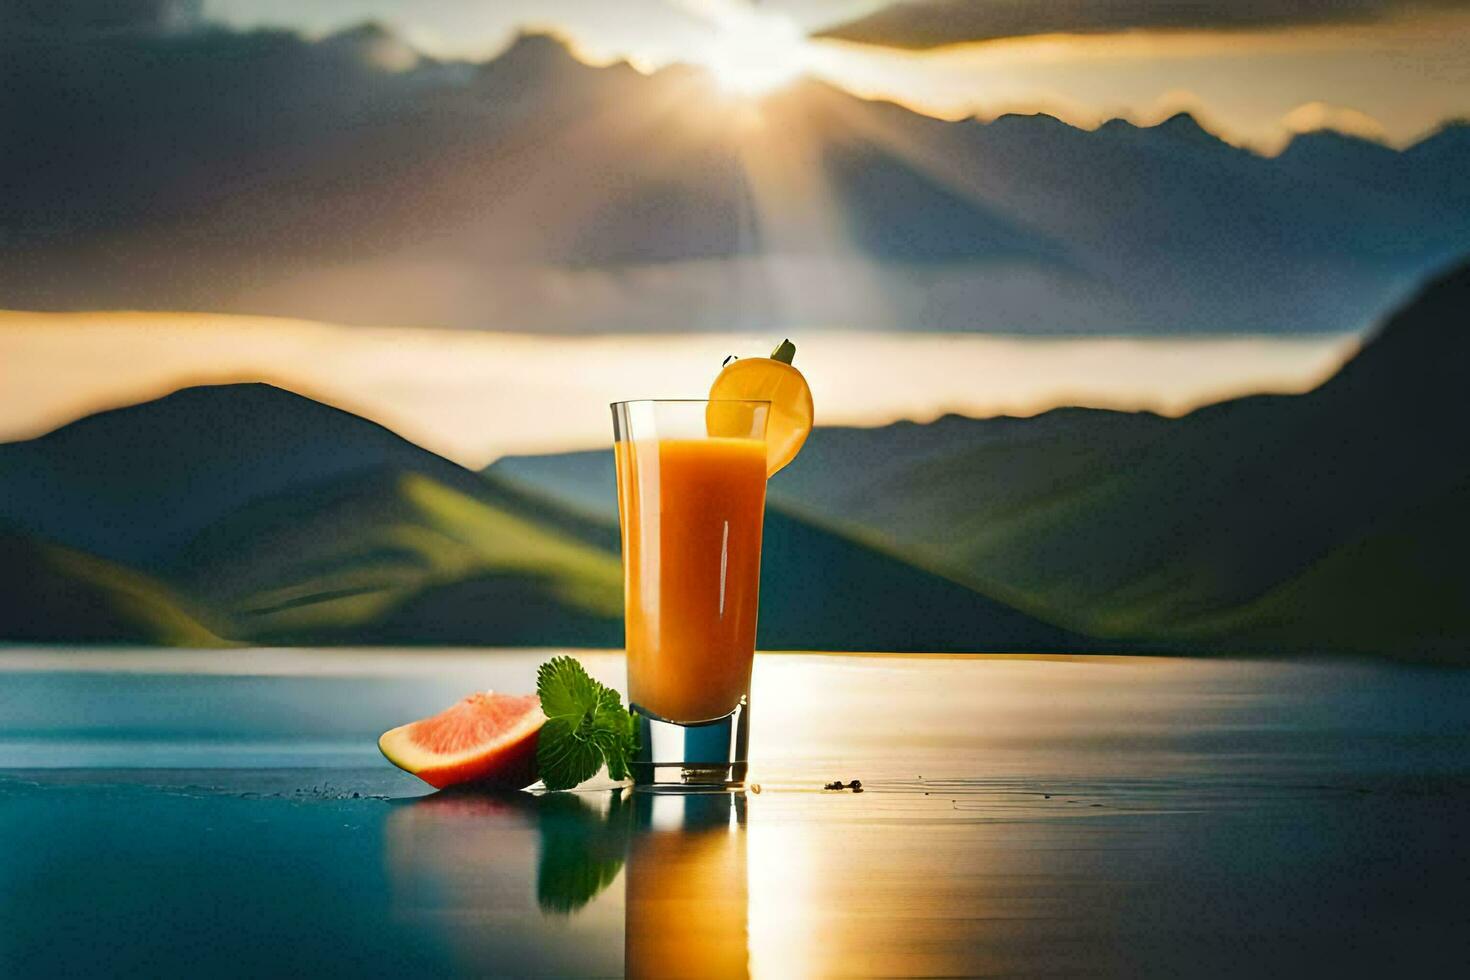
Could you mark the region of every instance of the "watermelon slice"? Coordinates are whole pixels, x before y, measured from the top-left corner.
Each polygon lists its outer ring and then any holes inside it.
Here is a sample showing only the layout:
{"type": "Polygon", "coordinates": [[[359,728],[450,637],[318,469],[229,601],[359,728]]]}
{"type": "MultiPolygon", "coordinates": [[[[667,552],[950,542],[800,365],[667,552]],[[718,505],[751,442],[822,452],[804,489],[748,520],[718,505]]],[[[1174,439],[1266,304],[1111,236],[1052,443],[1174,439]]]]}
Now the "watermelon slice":
{"type": "Polygon", "coordinates": [[[520,789],[537,781],[536,750],[540,729],[546,720],[537,695],[512,695],[483,692],[470,695],[439,714],[392,729],[379,737],[379,748],[388,761],[439,789],[470,782],[492,789],[520,789]]]}

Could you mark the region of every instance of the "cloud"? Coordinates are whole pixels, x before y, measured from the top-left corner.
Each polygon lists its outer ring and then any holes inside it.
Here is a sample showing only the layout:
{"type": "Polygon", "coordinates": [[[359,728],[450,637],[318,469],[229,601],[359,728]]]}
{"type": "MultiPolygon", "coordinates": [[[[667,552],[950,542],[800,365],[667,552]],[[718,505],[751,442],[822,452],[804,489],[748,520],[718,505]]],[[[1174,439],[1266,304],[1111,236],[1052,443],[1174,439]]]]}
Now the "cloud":
{"type": "Polygon", "coordinates": [[[1143,29],[1238,30],[1326,24],[1370,22],[1408,13],[1437,10],[1470,9],[1470,0],[1171,0],[1165,3],[1148,0],[907,0],[881,8],[870,15],[819,32],[816,36],[887,47],[918,50],[999,39],[1057,33],[1101,33],[1143,29]]]}
{"type": "Polygon", "coordinates": [[[1378,141],[1385,141],[1385,131],[1381,122],[1372,116],[1360,110],[1319,101],[1314,101],[1297,107],[1282,117],[1282,126],[1291,133],[1303,133],[1324,130],[1331,130],[1378,141]]]}

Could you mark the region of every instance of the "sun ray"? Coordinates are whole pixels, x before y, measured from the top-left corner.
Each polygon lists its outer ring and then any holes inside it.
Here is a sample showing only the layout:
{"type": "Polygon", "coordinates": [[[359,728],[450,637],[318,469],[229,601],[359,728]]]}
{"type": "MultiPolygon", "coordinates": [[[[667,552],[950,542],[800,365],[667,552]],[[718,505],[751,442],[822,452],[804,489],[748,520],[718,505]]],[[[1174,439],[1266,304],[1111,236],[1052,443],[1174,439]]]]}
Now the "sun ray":
{"type": "Polygon", "coordinates": [[[854,245],[842,213],[843,206],[830,180],[824,160],[825,142],[835,137],[822,122],[820,104],[824,90],[815,83],[781,93],[761,108],[759,119],[742,134],[741,161],[750,185],[755,218],[762,240],[761,258],[767,284],[779,309],[789,314],[810,308],[813,294],[843,299],[857,323],[862,316],[889,309],[889,304],[880,286],[882,270],[854,245]]]}

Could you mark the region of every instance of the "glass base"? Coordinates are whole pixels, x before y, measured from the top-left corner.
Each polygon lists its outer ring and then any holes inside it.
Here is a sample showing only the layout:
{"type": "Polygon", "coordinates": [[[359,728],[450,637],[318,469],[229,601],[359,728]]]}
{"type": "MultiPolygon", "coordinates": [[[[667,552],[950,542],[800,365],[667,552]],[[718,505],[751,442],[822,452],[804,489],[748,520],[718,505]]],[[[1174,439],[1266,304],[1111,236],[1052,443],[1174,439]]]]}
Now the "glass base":
{"type": "Polygon", "coordinates": [[[637,712],[639,747],[630,766],[635,786],[640,789],[675,792],[726,789],[742,785],[746,778],[750,704],[743,697],[741,703],[727,716],[711,721],[687,725],[669,721],[635,704],[631,707],[637,712]]]}

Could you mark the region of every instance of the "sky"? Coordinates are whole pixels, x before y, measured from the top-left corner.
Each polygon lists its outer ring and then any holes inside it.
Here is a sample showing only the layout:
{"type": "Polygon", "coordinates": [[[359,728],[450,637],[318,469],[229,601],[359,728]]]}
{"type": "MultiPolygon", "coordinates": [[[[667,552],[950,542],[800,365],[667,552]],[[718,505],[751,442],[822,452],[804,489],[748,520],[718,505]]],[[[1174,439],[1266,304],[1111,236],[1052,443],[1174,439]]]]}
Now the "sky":
{"type": "MultiPolygon", "coordinates": [[[[321,44],[287,44],[279,61],[234,58],[259,39],[210,36],[182,52],[226,51],[202,76],[141,73],[157,111],[122,85],[85,36],[62,73],[40,58],[35,76],[111,87],[29,108],[58,130],[88,129],[91,111],[117,128],[98,132],[105,152],[36,150],[43,164],[20,176],[59,174],[61,194],[20,196],[39,218],[30,239],[57,250],[11,264],[12,281],[71,280],[113,288],[104,301],[36,304],[49,309],[159,308],[135,298],[163,287],[108,259],[129,256],[184,287],[168,308],[283,314],[322,322],[206,314],[0,314],[0,441],[31,437],[90,411],[158,396],[187,383],[269,379],[381,421],[418,443],[474,467],[505,453],[574,448],[606,441],[606,402],[632,396],[696,396],[724,354],[768,351],[777,337],[731,333],[750,324],[716,304],[727,279],[701,279],[716,266],[733,268],[736,295],[833,295],[916,332],[853,334],[860,318],[793,315],[823,424],[874,424],[957,412],[1029,414],[1061,403],[1176,412],[1241,392],[1306,390],[1338,366],[1387,302],[1365,303],[1310,336],[1046,337],[1018,312],[1060,302],[1062,319],[1095,300],[1017,266],[977,263],[992,279],[946,279],[950,265],[799,254],[602,266],[557,257],[550,275],[515,252],[496,280],[494,231],[519,241],[554,215],[609,203],[568,197],[614,169],[681,162],[687,131],[673,129],[609,162],[622,141],[590,141],[618,117],[570,133],[594,149],[543,154],[524,181],[515,154],[497,154],[501,134],[448,95],[413,119],[450,121],[393,157],[391,140],[354,171],[319,166],[359,159],[312,135],[359,138],[394,127],[343,125],[360,99],[321,44]],[[516,336],[528,311],[548,317],[560,310],[597,335],[516,336]],[[943,305],[996,335],[936,334],[943,305]],[[323,195],[380,176],[388,190],[364,209],[355,198],[323,195]],[[278,241],[302,251],[284,285],[267,261],[278,241]],[[655,311],[708,334],[653,337],[655,311]],[[427,301],[474,312],[474,332],[426,329],[461,322],[427,301]],[[157,260],[120,230],[156,228],[157,260]],[[309,189],[277,212],[264,207],[284,190],[309,189]],[[467,146],[468,177],[450,165],[467,146]],[[342,214],[364,214],[364,225],[333,223],[342,214]],[[224,241],[246,252],[208,252],[224,241]]],[[[168,29],[175,14],[244,31],[280,27],[316,39],[374,19],[436,59],[489,60],[524,30],[551,30],[591,65],[626,60],[645,73],[677,61],[702,65],[734,96],[755,104],[804,73],[943,118],[1045,110],[1082,126],[1120,115],[1150,123],[1187,108],[1218,136],[1271,153],[1294,131],[1328,126],[1402,145],[1470,110],[1470,2],[1366,0],[1088,0],[917,0],[900,9],[879,0],[416,0],[125,0],[168,29]]],[[[1139,208],[1122,194],[1135,251],[1110,249],[1103,234],[1090,254],[1148,274],[1114,293],[1158,295],[1202,272],[1230,293],[1259,294],[1287,325],[1332,300],[1342,276],[1365,282],[1381,251],[1441,223],[1366,202],[1363,228],[1324,220],[1281,229],[1328,251],[1287,250],[1286,277],[1266,284],[1217,263],[1249,251],[1188,207],[1237,187],[1203,170],[1206,193],[1174,194],[1167,208],[1139,208]]],[[[894,185],[928,203],[915,227],[958,213],[946,165],[885,131],[861,131],[890,155],[865,155],[842,205],[894,226],[896,211],[866,208],[894,185]]],[[[1028,193],[1032,172],[985,171],[979,188],[1020,217],[1083,233],[1125,222],[1061,193],[1087,165],[1086,157],[1057,159],[1042,192],[1028,193]]],[[[798,178],[762,206],[774,233],[817,212],[816,226],[836,225],[836,192],[807,182],[811,148],[791,135],[756,131],[746,141],[776,148],[798,178]]],[[[1266,225],[1296,212],[1266,183],[1267,193],[1226,206],[1266,225]]],[[[370,81],[413,79],[413,56],[388,45],[370,81]]],[[[1206,295],[1181,286],[1190,306],[1168,329],[1214,328],[1206,295]]],[[[604,238],[621,246],[652,225],[633,206],[604,238]]],[[[718,127],[727,120],[693,99],[679,118],[718,127]]],[[[693,182],[691,212],[709,216],[711,186],[693,182]]],[[[610,72],[598,73],[597,90],[625,110],[610,72]]],[[[35,0],[0,1],[0,39],[12,13],[35,0]]]]}
{"type": "MultiPolygon", "coordinates": [[[[476,469],[503,455],[599,447],[611,437],[608,402],[631,397],[701,397],[727,354],[747,356],[769,352],[771,338],[744,334],[640,335],[553,338],[501,333],[353,327],[286,319],[198,314],[0,312],[0,442],[30,438],[99,409],[149,400],[186,385],[263,379],[382,423],[413,442],[476,469]]],[[[1306,391],[1325,379],[1360,346],[1352,335],[1298,337],[1030,339],[976,335],[825,333],[798,334],[796,364],[808,378],[822,425],[878,425],[901,419],[929,421],[948,411],[971,415],[1030,415],[1062,403],[1179,414],[1199,405],[1250,391],[1306,391]]]]}
{"type": "Polygon", "coordinates": [[[284,27],[316,37],[371,18],[394,28],[421,50],[439,57],[481,60],[499,51],[522,28],[549,29],[571,40],[582,57],[597,64],[623,59],[646,71],[680,60],[709,66],[734,87],[756,95],[803,72],[826,78],[862,96],[888,98],[932,115],[992,117],[1006,111],[1047,111],[1082,126],[1120,115],[1147,123],[1188,108],[1226,139],[1271,153],[1294,132],[1328,126],[1404,146],[1448,119],[1470,116],[1470,4],[1456,0],[1341,0],[1198,0],[1165,4],[1120,0],[1069,3],[1052,0],[918,0],[902,6],[871,0],[619,0],[498,0],[480,3],[456,0],[204,0],[204,16],[239,28],[284,27]],[[821,32],[861,38],[865,43],[811,37],[821,32]]]}

